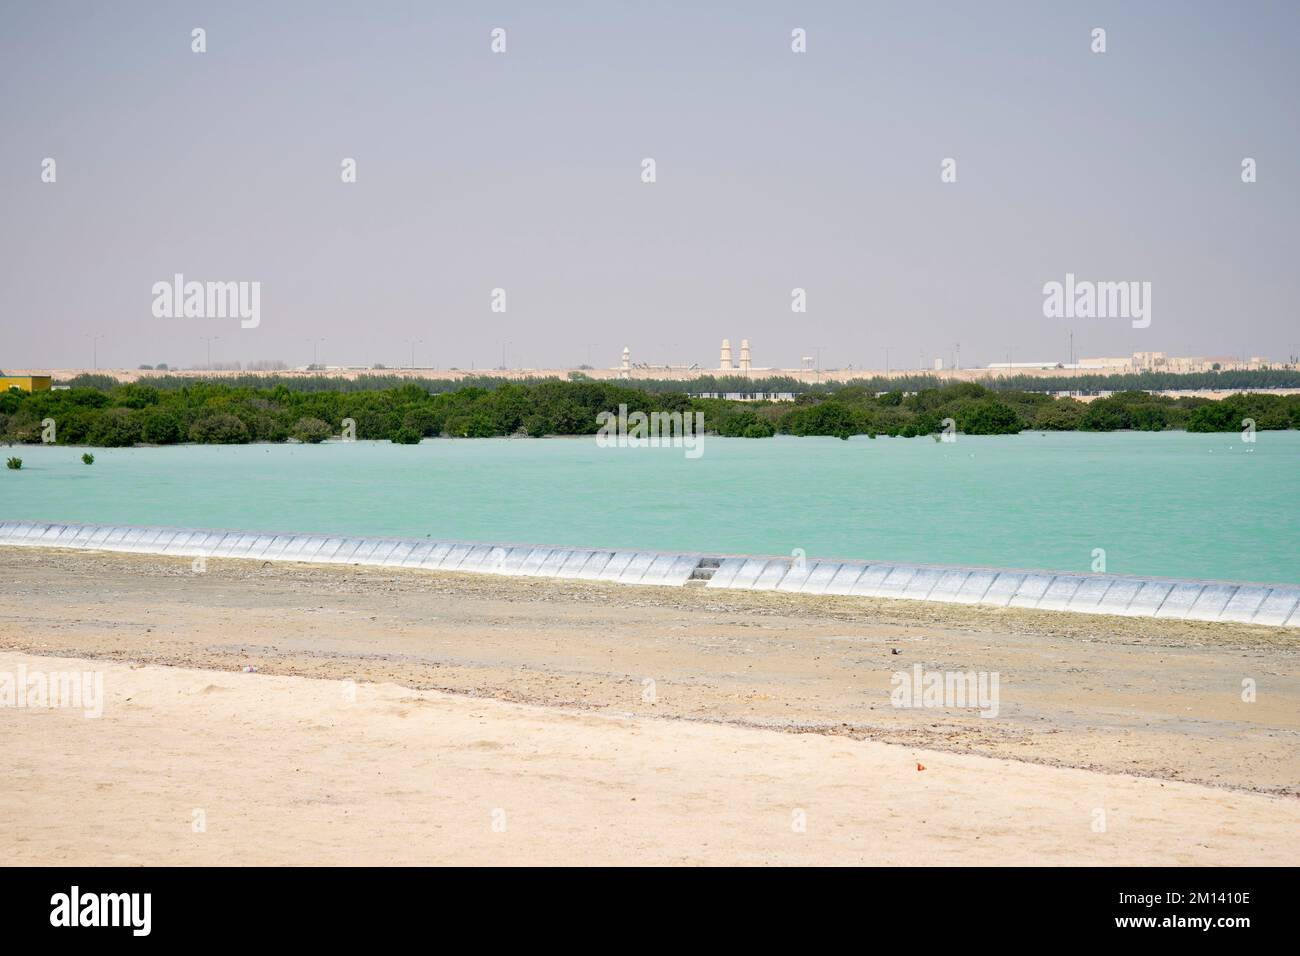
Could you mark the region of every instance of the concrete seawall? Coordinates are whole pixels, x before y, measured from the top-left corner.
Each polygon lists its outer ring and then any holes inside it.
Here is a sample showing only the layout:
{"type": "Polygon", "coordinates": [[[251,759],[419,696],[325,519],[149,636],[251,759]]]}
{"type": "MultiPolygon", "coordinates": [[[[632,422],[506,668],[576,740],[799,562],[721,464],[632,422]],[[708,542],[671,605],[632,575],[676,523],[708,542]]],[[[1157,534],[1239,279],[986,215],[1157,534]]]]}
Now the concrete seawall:
{"type": "Polygon", "coordinates": [[[567,548],[526,545],[494,545],[406,538],[1,521],[0,546],[63,548],[198,557],[364,565],[599,581],[650,586],[685,586],[692,581],[709,588],[775,591],[914,600],[1098,614],[1300,627],[1300,585],[1180,580],[1163,578],[835,560],[567,548]]]}

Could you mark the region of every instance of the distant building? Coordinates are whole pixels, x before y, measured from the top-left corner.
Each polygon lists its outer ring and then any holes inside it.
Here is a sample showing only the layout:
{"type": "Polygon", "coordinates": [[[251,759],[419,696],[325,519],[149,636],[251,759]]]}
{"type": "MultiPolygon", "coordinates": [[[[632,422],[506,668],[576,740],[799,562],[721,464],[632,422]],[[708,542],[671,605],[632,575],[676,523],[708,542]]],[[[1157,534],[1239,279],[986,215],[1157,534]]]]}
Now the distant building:
{"type": "Polygon", "coordinates": [[[1269,360],[1259,357],[1251,357],[1248,361],[1228,356],[1170,356],[1162,352],[1147,351],[1134,353],[1126,357],[1081,358],[1076,367],[1082,370],[1093,370],[1109,372],[1132,372],[1155,371],[1181,373],[1214,371],[1219,370],[1248,370],[1266,368],[1270,366],[1269,360]]]}
{"type": "Polygon", "coordinates": [[[52,380],[50,376],[33,375],[29,376],[0,377],[0,392],[6,392],[12,389],[17,389],[22,391],[31,392],[50,390],[52,385],[52,380]]]}
{"type": "Polygon", "coordinates": [[[740,402],[791,402],[795,400],[795,395],[791,392],[698,392],[689,394],[693,397],[700,398],[723,399],[740,402]]]}
{"type": "Polygon", "coordinates": [[[1021,369],[1028,370],[1041,370],[1059,368],[1065,367],[1060,363],[1049,360],[1040,362],[1009,362],[990,363],[987,367],[988,369],[1007,370],[1021,369]]]}

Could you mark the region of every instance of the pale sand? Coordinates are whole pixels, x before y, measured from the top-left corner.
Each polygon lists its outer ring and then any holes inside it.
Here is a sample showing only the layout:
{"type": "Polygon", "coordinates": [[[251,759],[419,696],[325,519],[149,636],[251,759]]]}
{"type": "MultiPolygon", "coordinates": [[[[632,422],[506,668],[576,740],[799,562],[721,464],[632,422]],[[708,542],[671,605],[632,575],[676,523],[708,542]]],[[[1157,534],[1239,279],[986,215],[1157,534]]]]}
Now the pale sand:
{"type": "Polygon", "coordinates": [[[1300,802],[1291,799],[860,741],[676,721],[629,719],[466,698],[384,684],[361,685],[352,704],[339,681],[121,664],[3,653],[0,669],[103,669],[108,705],[98,721],[70,711],[0,710],[8,766],[0,804],[5,861],[16,864],[653,864],[686,863],[735,864],[1294,864],[1300,802]],[[192,832],[195,809],[205,813],[206,832],[192,832]],[[1105,808],[1105,832],[1093,832],[1096,808],[1105,808]],[[805,814],[805,832],[794,830],[796,810],[805,814]]]}
{"type": "Polygon", "coordinates": [[[65,712],[0,710],[0,736],[12,768],[0,788],[0,846],[9,862],[459,862],[1292,863],[1300,818],[1300,685],[1297,635],[1283,630],[844,599],[610,586],[407,571],[214,561],[198,576],[180,559],[0,548],[0,672],[32,653],[62,668],[106,670],[110,708],[98,722],[65,712]],[[898,710],[888,705],[889,676],[918,662],[928,668],[1001,672],[1001,713],[989,721],[968,710],[898,710]],[[207,812],[208,832],[190,833],[191,810],[207,812]],[[341,677],[357,681],[358,703],[346,705],[341,677]],[[1242,678],[1257,681],[1258,700],[1241,700],[1242,678]],[[495,807],[506,811],[506,833],[490,829],[495,807]],[[797,807],[807,812],[807,833],[790,828],[797,807]],[[1097,808],[1106,809],[1106,833],[1092,832],[1097,808]],[[655,680],[655,700],[642,698],[645,678],[655,680]]]}

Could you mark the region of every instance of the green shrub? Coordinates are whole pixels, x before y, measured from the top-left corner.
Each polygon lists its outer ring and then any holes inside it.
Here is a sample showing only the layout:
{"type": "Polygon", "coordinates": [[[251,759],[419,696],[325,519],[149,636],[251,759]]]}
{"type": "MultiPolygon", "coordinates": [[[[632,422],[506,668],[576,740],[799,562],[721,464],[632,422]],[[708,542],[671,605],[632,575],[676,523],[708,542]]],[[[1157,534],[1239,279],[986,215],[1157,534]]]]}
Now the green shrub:
{"type": "Polygon", "coordinates": [[[296,422],[292,431],[292,437],[301,442],[314,444],[322,442],[330,437],[332,433],[328,424],[320,419],[313,417],[302,417],[296,422]]]}
{"type": "Polygon", "coordinates": [[[1022,430],[1022,424],[1013,408],[993,398],[983,398],[970,403],[953,415],[958,429],[965,434],[975,435],[1015,434],[1022,430]]]}
{"type": "Polygon", "coordinates": [[[1098,399],[1088,404],[1087,408],[1080,420],[1079,429],[1087,431],[1109,431],[1133,428],[1133,421],[1129,406],[1115,397],[1103,399],[1098,399]]]}
{"type": "Polygon", "coordinates": [[[846,439],[855,434],[865,434],[868,430],[864,413],[835,400],[828,400],[815,405],[794,409],[782,417],[780,425],[782,431],[797,436],[823,435],[846,439]]]}
{"type": "MultiPolygon", "coordinates": [[[[500,434],[494,430],[491,417],[486,409],[477,409],[470,411],[454,413],[448,416],[445,425],[447,433],[454,437],[476,438],[491,437],[500,434]]],[[[562,431],[557,427],[557,433],[564,434],[581,434],[576,431],[562,431]]]]}
{"type": "Polygon", "coordinates": [[[158,403],[160,396],[158,389],[151,385],[139,383],[124,384],[113,390],[110,397],[116,405],[133,409],[141,409],[158,403]]]}
{"type": "Polygon", "coordinates": [[[388,437],[396,430],[400,423],[395,413],[381,409],[363,408],[357,408],[349,411],[346,417],[352,417],[356,424],[356,438],[360,440],[376,440],[388,437]]]}
{"type": "Polygon", "coordinates": [[[87,453],[83,453],[81,460],[84,464],[88,465],[92,465],[95,459],[93,454],[87,453]]]}
{"type": "Polygon", "coordinates": [[[14,414],[7,417],[4,437],[8,441],[23,443],[32,443],[40,441],[41,429],[39,420],[30,408],[23,407],[14,414]]]}
{"type": "Polygon", "coordinates": [[[423,437],[418,429],[403,425],[394,431],[391,437],[392,443],[407,444],[419,444],[423,437]]]}
{"type": "Polygon", "coordinates": [[[1155,431],[1164,430],[1168,424],[1168,417],[1165,409],[1159,404],[1133,404],[1129,410],[1131,421],[1131,427],[1138,430],[1155,431]]]}
{"type": "Polygon", "coordinates": [[[185,433],[184,423],[174,411],[156,406],[152,406],[144,409],[140,414],[140,440],[149,444],[173,444],[183,440],[185,433]]]}
{"type": "Polygon", "coordinates": [[[1037,430],[1056,431],[1072,431],[1077,429],[1086,409],[1086,404],[1067,397],[1038,407],[1032,420],[1032,427],[1037,430]]]}
{"type": "Polygon", "coordinates": [[[190,440],[199,443],[226,444],[238,444],[247,443],[250,439],[248,428],[238,417],[225,413],[217,413],[198,420],[190,427],[190,440]]]}
{"type": "Polygon", "coordinates": [[[759,417],[755,412],[745,409],[722,420],[716,429],[719,436],[727,437],[764,438],[773,436],[776,428],[767,420],[759,417]]]}
{"type": "Polygon", "coordinates": [[[402,427],[416,431],[424,437],[437,437],[442,432],[443,420],[433,409],[425,408],[418,408],[407,412],[402,421],[402,427]]]}
{"type": "Polygon", "coordinates": [[[135,413],[126,408],[112,408],[106,410],[97,416],[91,425],[87,436],[89,444],[102,447],[129,447],[135,445],[141,438],[140,422],[135,413]]]}
{"type": "Polygon", "coordinates": [[[23,459],[16,457],[9,457],[6,462],[6,467],[11,470],[21,470],[23,463],[23,459]]]}
{"type": "Polygon", "coordinates": [[[242,418],[249,432],[250,440],[268,442],[283,442],[292,437],[292,431],[291,422],[282,415],[274,412],[261,411],[250,414],[245,414],[242,418]]]}

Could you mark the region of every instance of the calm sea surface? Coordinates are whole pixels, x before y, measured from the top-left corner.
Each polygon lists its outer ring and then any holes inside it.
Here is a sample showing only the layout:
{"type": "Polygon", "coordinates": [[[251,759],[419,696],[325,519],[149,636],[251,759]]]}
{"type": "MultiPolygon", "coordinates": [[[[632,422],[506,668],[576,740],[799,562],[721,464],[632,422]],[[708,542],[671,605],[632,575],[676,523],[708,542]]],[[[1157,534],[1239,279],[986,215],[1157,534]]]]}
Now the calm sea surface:
{"type": "Polygon", "coordinates": [[[1089,571],[1100,547],[1108,572],[1300,583],[1300,432],[1261,432],[1253,445],[1235,435],[1030,433],[993,437],[960,436],[952,445],[919,439],[780,438],[765,440],[705,438],[702,458],[688,461],[682,449],[597,448],[593,439],[505,440],[428,440],[416,447],[384,442],[96,449],[92,467],[81,464],[81,448],[26,446],[3,451],[24,458],[22,471],[0,471],[0,518],[414,536],[508,543],[776,554],[802,549],[810,556],[1089,571]]]}

